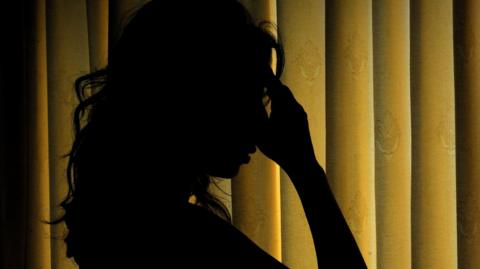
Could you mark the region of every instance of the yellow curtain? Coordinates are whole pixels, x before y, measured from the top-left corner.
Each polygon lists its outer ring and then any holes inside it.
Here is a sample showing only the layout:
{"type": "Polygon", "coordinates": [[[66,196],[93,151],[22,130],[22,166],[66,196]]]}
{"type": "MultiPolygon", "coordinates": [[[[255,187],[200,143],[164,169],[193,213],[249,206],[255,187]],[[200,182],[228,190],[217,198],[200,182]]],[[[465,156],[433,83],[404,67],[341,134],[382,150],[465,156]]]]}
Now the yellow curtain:
{"type": "Polygon", "coordinates": [[[412,138],[412,267],[417,268],[453,268],[457,266],[456,200],[455,145],[455,116],[453,48],[453,34],[452,1],[414,1],[411,8],[411,21],[412,25],[411,42],[412,55],[411,70],[412,79],[411,86],[412,138]]]}
{"type": "MultiPolygon", "coordinates": [[[[320,1],[303,2],[299,1],[278,1],[278,26],[280,30],[286,56],[286,63],[283,80],[292,90],[298,100],[308,112],[309,125],[317,159],[324,168],[326,163],[325,140],[326,134],[325,107],[325,5],[320,1]]],[[[299,197],[287,175],[282,170],[281,177],[282,258],[284,263],[293,268],[316,268],[316,257],[311,234],[299,197]]]]}
{"type": "MultiPolygon", "coordinates": [[[[366,260],[369,268],[451,268],[474,269],[480,264],[480,113],[480,6],[477,0],[450,1],[446,0],[347,0],[325,1],[298,0],[266,1],[243,0],[257,21],[268,20],[277,24],[286,55],[286,65],[283,80],[292,90],[308,114],[313,142],[318,160],[327,172],[329,183],[366,260]]],[[[65,258],[65,248],[62,239],[65,233],[63,226],[47,227],[39,221],[62,214],[58,206],[66,191],[64,155],[72,142],[71,115],[75,103],[73,84],[75,77],[103,67],[106,63],[109,40],[115,40],[128,17],[144,0],[105,0],[73,1],[49,0],[35,1],[28,14],[36,26],[29,31],[28,114],[29,123],[28,190],[25,259],[27,268],[69,269],[75,267],[73,262],[65,258]]],[[[291,268],[317,268],[312,239],[299,198],[288,178],[275,164],[258,152],[231,182],[220,182],[221,192],[213,186],[213,191],[221,195],[232,212],[234,224],[268,252],[291,268]]]]}
{"type": "Polygon", "coordinates": [[[29,180],[28,191],[28,220],[25,264],[26,268],[75,268],[74,262],[66,258],[66,250],[63,239],[66,234],[65,225],[48,226],[41,221],[55,219],[63,213],[58,205],[66,196],[67,184],[65,179],[66,167],[66,159],[62,157],[69,152],[73,137],[73,133],[71,123],[73,108],[77,102],[73,86],[74,80],[81,75],[105,66],[107,58],[108,1],[70,1],[52,0],[50,1],[32,1],[33,5],[29,9],[33,27],[30,39],[29,56],[30,67],[28,71],[29,89],[29,120],[32,129],[29,133],[30,153],[28,157],[29,180]]]}
{"type": "Polygon", "coordinates": [[[48,220],[51,212],[50,199],[49,142],[48,135],[49,133],[47,71],[46,65],[47,61],[46,52],[46,27],[45,6],[39,2],[35,2],[32,13],[27,13],[34,18],[31,20],[35,22],[35,26],[29,34],[29,40],[31,44],[28,48],[31,66],[28,70],[27,77],[29,93],[28,100],[30,103],[28,107],[28,120],[31,130],[28,134],[29,143],[31,147],[29,156],[27,169],[30,171],[28,181],[29,181],[27,194],[29,203],[27,205],[27,225],[26,244],[28,247],[25,252],[25,268],[50,268],[52,263],[51,250],[52,245],[50,227],[39,221],[42,220],[48,220]]]}
{"type": "MultiPolygon", "coordinates": [[[[480,121],[477,116],[480,99],[479,56],[480,7],[477,1],[413,1],[393,0],[359,1],[352,0],[332,1],[285,0],[270,3],[271,9],[276,7],[277,21],[287,57],[287,63],[283,79],[307,110],[318,161],[326,168],[330,184],[370,268],[474,268],[478,265],[480,217],[479,194],[480,171],[477,165],[480,152],[480,121]]],[[[281,260],[291,268],[316,268],[312,241],[298,198],[286,175],[280,173],[280,200],[281,216],[281,260]]],[[[242,189],[232,188],[234,208],[244,209],[253,205],[235,204],[236,196],[244,196],[258,188],[258,172],[245,170],[241,177],[254,181],[242,189]]],[[[259,243],[276,234],[252,234],[248,229],[267,224],[253,221],[248,227],[242,228],[259,243]]],[[[265,10],[258,2],[250,1],[248,7],[265,10]]],[[[262,245],[268,251],[275,254],[278,249],[262,245]]],[[[258,212],[250,211],[250,217],[260,218],[258,212]]],[[[273,173],[268,182],[275,182],[277,175],[273,173]]],[[[275,195],[270,202],[278,203],[275,195]]]]}
{"type": "Polygon", "coordinates": [[[375,1],[373,7],[373,15],[374,87],[375,151],[375,193],[377,241],[377,267],[382,268],[410,268],[411,262],[411,142],[410,81],[410,42],[409,1],[375,1]]]}

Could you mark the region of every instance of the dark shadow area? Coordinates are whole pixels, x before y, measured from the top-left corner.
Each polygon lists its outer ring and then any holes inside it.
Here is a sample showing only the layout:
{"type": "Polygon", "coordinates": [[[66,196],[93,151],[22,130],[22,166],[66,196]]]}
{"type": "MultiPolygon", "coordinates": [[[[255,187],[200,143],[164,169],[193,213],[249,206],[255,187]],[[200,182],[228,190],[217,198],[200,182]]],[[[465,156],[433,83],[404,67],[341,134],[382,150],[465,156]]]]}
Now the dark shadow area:
{"type": "Polygon", "coordinates": [[[27,113],[26,102],[28,98],[26,88],[26,53],[25,49],[27,45],[26,28],[26,1],[7,1],[2,6],[2,16],[0,16],[0,27],[2,38],[0,45],[0,268],[23,268],[24,264],[25,234],[27,219],[26,210],[27,188],[27,138],[27,113]]]}

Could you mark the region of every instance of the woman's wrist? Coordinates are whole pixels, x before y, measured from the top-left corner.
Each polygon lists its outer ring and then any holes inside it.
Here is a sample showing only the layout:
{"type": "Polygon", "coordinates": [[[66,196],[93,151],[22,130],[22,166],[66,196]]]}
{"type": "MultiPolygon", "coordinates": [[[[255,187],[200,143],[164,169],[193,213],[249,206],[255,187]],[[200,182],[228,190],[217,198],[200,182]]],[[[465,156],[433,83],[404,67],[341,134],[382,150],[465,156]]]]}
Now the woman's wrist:
{"type": "Polygon", "coordinates": [[[299,161],[294,164],[290,166],[287,166],[283,169],[292,180],[298,178],[305,180],[308,178],[315,177],[324,173],[323,169],[315,158],[310,158],[305,160],[299,161]]]}

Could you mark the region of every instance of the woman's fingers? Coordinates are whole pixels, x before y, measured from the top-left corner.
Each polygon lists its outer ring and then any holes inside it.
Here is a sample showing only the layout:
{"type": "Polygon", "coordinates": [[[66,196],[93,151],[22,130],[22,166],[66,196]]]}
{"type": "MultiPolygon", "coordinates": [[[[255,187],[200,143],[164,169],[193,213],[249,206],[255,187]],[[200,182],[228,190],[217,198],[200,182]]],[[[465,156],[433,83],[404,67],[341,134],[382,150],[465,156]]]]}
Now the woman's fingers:
{"type": "Polygon", "coordinates": [[[267,94],[272,100],[278,97],[278,98],[285,97],[292,97],[293,99],[293,95],[289,89],[284,85],[281,82],[273,73],[273,72],[270,68],[269,70],[269,74],[267,74],[266,89],[267,87],[267,94]]]}
{"type": "Polygon", "coordinates": [[[296,164],[314,156],[309,130],[307,116],[302,106],[298,103],[290,89],[286,86],[282,84],[280,80],[274,76],[270,69],[266,82],[267,94],[270,98],[271,102],[271,114],[261,133],[258,147],[268,157],[276,162],[283,168],[290,171],[295,169],[291,167],[301,167],[296,164]]]}
{"type": "Polygon", "coordinates": [[[298,103],[290,89],[286,86],[276,77],[273,74],[270,69],[271,74],[269,74],[266,87],[268,88],[266,93],[269,97],[271,99],[272,113],[276,110],[286,110],[290,111],[295,110],[304,110],[299,103],[298,103]]]}

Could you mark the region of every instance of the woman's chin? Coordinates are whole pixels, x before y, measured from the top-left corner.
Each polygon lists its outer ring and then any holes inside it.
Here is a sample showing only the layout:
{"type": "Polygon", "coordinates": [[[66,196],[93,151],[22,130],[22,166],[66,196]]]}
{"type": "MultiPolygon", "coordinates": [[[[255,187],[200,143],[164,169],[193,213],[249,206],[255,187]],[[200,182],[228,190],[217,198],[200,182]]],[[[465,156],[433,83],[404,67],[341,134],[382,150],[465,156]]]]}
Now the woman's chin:
{"type": "Polygon", "coordinates": [[[238,160],[230,162],[227,163],[229,164],[224,164],[216,169],[211,173],[209,174],[212,176],[221,178],[230,179],[236,176],[239,172],[241,166],[247,164],[250,160],[250,156],[246,155],[246,156],[238,160]]]}
{"type": "Polygon", "coordinates": [[[234,177],[238,174],[239,170],[239,166],[234,166],[236,167],[230,167],[227,169],[222,169],[221,171],[217,171],[217,173],[214,173],[213,176],[216,177],[227,179],[230,179],[234,177]]]}
{"type": "Polygon", "coordinates": [[[243,162],[236,165],[226,166],[222,167],[222,169],[220,169],[215,173],[212,174],[212,176],[228,179],[230,179],[238,175],[240,168],[240,167],[249,162],[243,162]]]}

